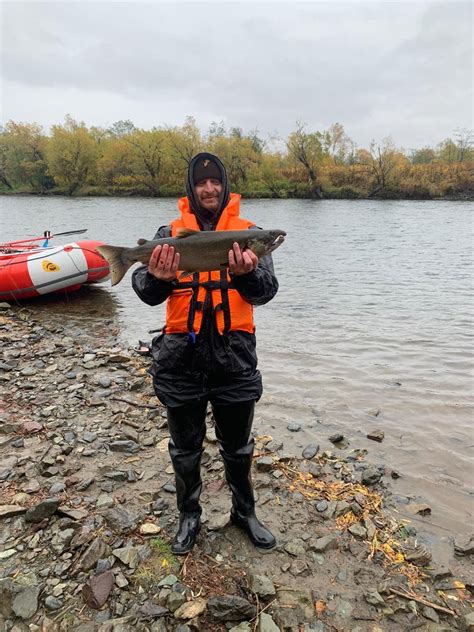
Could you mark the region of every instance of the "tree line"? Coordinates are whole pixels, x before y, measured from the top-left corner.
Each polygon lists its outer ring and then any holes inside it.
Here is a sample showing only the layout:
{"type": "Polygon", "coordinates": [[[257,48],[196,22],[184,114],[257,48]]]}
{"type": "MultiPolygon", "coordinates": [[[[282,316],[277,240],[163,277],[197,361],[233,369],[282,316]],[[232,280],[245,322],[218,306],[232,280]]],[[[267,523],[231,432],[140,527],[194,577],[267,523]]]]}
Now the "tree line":
{"type": "Polygon", "coordinates": [[[119,121],[107,128],[89,127],[67,115],[63,124],[53,125],[48,135],[39,124],[10,121],[0,128],[0,192],[75,195],[138,195],[162,197],[183,195],[187,164],[197,152],[205,150],[218,155],[226,166],[232,189],[248,197],[297,198],[388,198],[429,199],[447,197],[472,198],[474,194],[473,177],[474,155],[472,130],[459,129],[436,146],[407,151],[397,148],[390,137],[361,149],[349,138],[341,124],[337,123],[322,131],[312,131],[299,121],[287,139],[264,141],[256,131],[246,132],[237,127],[228,129],[221,123],[213,123],[206,134],[201,132],[194,118],[188,116],[182,126],[160,126],[147,130],[136,127],[130,120],[119,121]]]}

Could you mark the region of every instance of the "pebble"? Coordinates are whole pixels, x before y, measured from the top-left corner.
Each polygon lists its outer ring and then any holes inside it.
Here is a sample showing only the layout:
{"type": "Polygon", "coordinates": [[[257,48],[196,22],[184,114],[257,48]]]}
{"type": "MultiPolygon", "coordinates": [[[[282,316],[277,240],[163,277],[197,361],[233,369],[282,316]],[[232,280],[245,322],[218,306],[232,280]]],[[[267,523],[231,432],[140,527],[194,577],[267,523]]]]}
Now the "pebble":
{"type": "Polygon", "coordinates": [[[348,530],[354,537],[361,539],[365,539],[367,536],[367,531],[360,523],[356,523],[352,525],[351,525],[348,530]]]}
{"type": "Polygon", "coordinates": [[[202,614],[206,609],[207,604],[206,600],[202,598],[199,598],[185,603],[177,609],[174,613],[174,617],[178,619],[187,620],[194,619],[202,614]]]}
{"type": "Polygon", "coordinates": [[[57,483],[53,483],[49,489],[49,494],[53,495],[53,496],[62,492],[65,491],[66,487],[65,483],[59,482],[55,482],[57,483]]]}
{"type": "Polygon", "coordinates": [[[384,439],[384,432],[381,430],[377,429],[372,431],[367,434],[367,438],[374,441],[379,442],[381,443],[384,439]]]}
{"type": "Polygon", "coordinates": [[[62,607],[63,603],[63,600],[62,600],[57,597],[53,595],[49,595],[44,599],[45,606],[48,610],[53,611],[58,609],[62,607]]]}
{"type": "Polygon", "coordinates": [[[292,422],[287,425],[287,429],[291,432],[299,432],[302,428],[302,423],[296,422],[292,422]]]}
{"type": "Polygon", "coordinates": [[[316,508],[318,512],[322,512],[321,513],[326,511],[328,507],[328,503],[326,500],[322,500],[316,503],[316,508]]]}
{"type": "Polygon", "coordinates": [[[273,460],[271,456],[263,456],[265,457],[261,457],[256,460],[256,465],[257,471],[263,472],[267,472],[271,471],[274,465],[274,464],[273,460]]]}
{"type": "Polygon", "coordinates": [[[132,440],[118,440],[112,442],[108,444],[109,449],[113,451],[119,452],[134,453],[138,452],[140,450],[140,446],[136,442],[132,440]]]}
{"type": "Polygon", "coordinates": [[[161,527],[155,524],[150,522],[147,522],[142,524],[139,528],[139,533],[143,535],[155,535],[161,532],[161,527]]]}
{"type": "Polygon", "coordinates": [[[319,445],[315,444],[309,444],[309,445],[305,447],[302,453],[303,458],[307,459],[311,459],[315,457],[319,451],[319,445]]]}
{"type": "Polygon", "coordinates": [[[317,553],[321,553],[329,550],[338,548],[338,543],[336,537],[332,535],[328,535],[317,539],[310,542],[310,550],[317,553]]]}
{"type": "Polygon", "coordinates": [[[28,522],[38,523],[47,518],[51,517],[56,511],[60,504],[60,500],[57,498],[48,498],[43,501],[34,507],[28,510],[25,514],[25,521],[28,522]]]}
{"type": "Polygon", "coordinates": [[[363,471],[361,477],[361,483],[368,486],[373,485],[379,482],[383,475],[383,470],[377,467],[373,466],[367,466],[363,471]]]}
{"type": "Polygon", "coordinates": [[[340,433],[336,433],[332,435],[327,439],[331,442],[331,443],[336,444],[341,442],[344,441],[344,435],[340,433]]]}

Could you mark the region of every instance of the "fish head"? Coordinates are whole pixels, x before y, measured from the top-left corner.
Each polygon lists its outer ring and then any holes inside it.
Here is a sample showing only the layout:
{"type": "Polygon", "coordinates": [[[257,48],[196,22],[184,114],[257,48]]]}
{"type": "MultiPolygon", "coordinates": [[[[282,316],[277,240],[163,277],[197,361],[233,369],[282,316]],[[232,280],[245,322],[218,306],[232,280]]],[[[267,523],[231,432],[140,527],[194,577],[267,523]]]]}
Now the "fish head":
{"type": "Polygon", "coordinates": [[[276,229],[274,230],[255,230],[255,236],[253,235],[247,240],[247,247],[255,253],[259,258],[272,252],[278,248],[284,241],[286,235],[286,231],[276,229]]]}

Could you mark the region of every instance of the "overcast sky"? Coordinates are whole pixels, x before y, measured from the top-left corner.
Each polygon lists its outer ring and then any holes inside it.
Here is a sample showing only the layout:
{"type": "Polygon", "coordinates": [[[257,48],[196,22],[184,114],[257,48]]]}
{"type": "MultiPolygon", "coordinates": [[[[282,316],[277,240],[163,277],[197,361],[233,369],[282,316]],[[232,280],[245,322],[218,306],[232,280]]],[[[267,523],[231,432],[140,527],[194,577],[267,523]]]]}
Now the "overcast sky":
{"type": "Polygon", "coordinates": [[[341,122],[350,136],[360,147],[389,135],[404,149],[436,144],[459,127],[472,127],[472,4],[468,2],[236,2],[64,2],[2,2],[2,123],[10,120],[41,123],[46,128],[63,120],[66,112],[90,125],[107,126],[120,119],[130,119],[138,126],[181,125],[187,115],[193,115],[204,132],[213,120],[248,130],[257,128],[264,139],[275,132],[285,138],[301,119],[310,130],[325,129],[333,122],[341,122]]]}

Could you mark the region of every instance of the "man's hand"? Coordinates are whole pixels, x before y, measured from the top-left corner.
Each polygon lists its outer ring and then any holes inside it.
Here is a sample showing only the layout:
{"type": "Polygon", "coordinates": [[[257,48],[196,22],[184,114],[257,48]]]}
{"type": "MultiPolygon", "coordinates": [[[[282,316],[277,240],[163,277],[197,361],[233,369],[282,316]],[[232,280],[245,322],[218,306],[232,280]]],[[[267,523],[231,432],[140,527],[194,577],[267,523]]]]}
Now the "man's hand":
{"type": "Polygon", "coordinates": [[[176,279],[176,274],[179,266],[180,254],[176,252],[174,247],[167,244],[162,245],[164,246],[159,245],[154,249],[150,258],[148,266],[148,272],[157,279],[170,282],[176,279]]]}
{"type": "Polygon", "coordinates": [[[229,271],[235,275],[241,275],[246,274],[256,269],[258,264],[258,257],[250,250],[246,250],[242,251],[238,243],[234,241],[233,249],[229,251],[228,259],[229,261],[229,271]]]}

